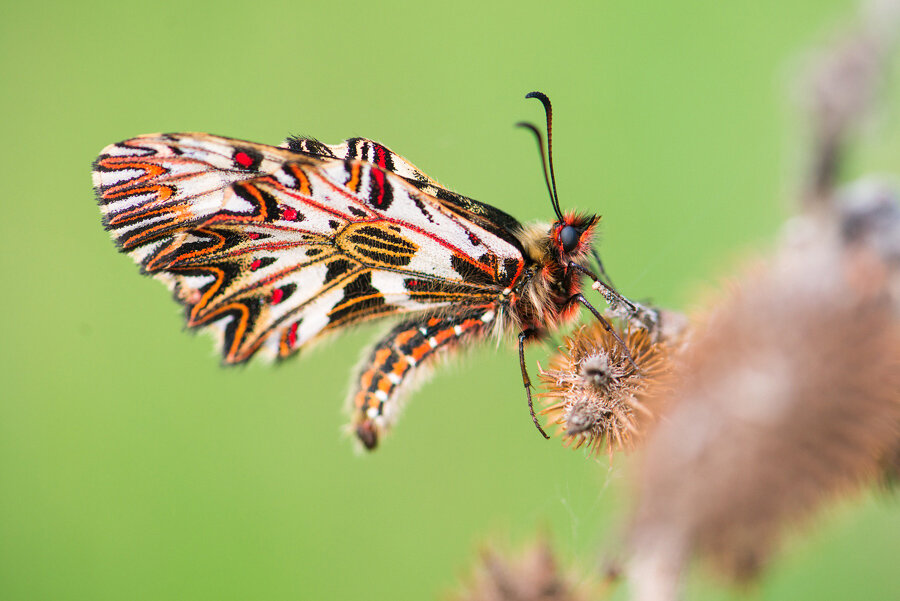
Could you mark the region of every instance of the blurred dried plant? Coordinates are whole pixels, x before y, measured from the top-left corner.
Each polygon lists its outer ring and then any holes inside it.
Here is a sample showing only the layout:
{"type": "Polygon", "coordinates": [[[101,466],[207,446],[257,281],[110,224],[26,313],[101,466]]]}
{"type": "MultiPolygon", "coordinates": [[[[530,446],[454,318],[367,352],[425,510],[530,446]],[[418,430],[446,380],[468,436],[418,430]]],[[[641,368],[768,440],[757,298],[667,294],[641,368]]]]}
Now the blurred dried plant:
{"type": "Polygon", "coordinates": [[[849,142],[855,135],[876,101],[885,75],[885,66],[896,43],[898,23],[900,19],[900,3],[895,0],[872,0],[861,3],[857,26],[851,31],[846,33],[821,53],[815,65],[810,69],[804,93],[814,137],[804,198],[807,210],[831,197],[838,177],[842,159],[849,142]]]}
{"type": "Polygon", "coordinates": [[[884,463],[884,480],[886,484],[893,487],[900,486],[900,441],[899,441],[893,452],[886,457],[884,463]]]}
{"type": "MultiPolygon", "coordinates": [[[[845,243],[856,248],[866,248],[882,259],[886,274],[886,291],[893,306],[894,321],[900,321],[900,195],[894,186],[880,179],[868,178],[845,188],[836,195],[836,207],[838,211],[842,237],[845,243]]],[[[900,482],[900,436],[897,437],[892,452],[887,453],[883,463],[885,482],[895,486],[900,482]]]]}
{"type": "Polygon", "coordinates": [[[463,591],[453,597],[454,601],[586,601],[606,598],[609,582],[590,585],[574,575],[563,573],[549,543],[544,540],[534,543],[517,557],[510,557],[493,550],[483,550],[481,559],[470,582],[463,591]]]}
{"type": "MultiPolygon", "coordinates": [[[[789,243],[770,264],[753,268],[697,329],[676,367],[680,377],[670,395],[671,409],[647,442],[632,540],[635,557],[633,580],[654,581],[653,573],[679,574],[692,554],[705,556],[730,577],[745,579],[755,576],[767,559],[785,524],[805,520],[826,500],[875,480],[900,436],[900,332],[885,285],[888,273],[879,257],[865,248],[847,249],[818,230],[804,243],[789,243]]],[[[674,597],[655,593],[635,598],[657,599],[674,597]]]]}
{"type": "Polygon", "coordinates": [[[843,149],[873,100],[896,29],[900,2],[868,3],[857,30],[823,54],[815,73],[811,102],[816,144],[804,202],[805,213],[788,224],[782,245],[770,260],[760,262],[740,276],[729,294],[703,316],[673,368],[678,377],[669,396],[670,409],[649,438],[639,480],[637,505],[630,539],[632,555],[628,571],[634,600],[655,601],[678,599],[681,577],[691,558],[698,555],[736,581],[754,578],[770,558],[786,527],[806,522],[826,501],[853,492],[887,474],[897,474],[900,457],[900,198],[889,185],[869,180],[836,192],[834,186],[843,149]]]}

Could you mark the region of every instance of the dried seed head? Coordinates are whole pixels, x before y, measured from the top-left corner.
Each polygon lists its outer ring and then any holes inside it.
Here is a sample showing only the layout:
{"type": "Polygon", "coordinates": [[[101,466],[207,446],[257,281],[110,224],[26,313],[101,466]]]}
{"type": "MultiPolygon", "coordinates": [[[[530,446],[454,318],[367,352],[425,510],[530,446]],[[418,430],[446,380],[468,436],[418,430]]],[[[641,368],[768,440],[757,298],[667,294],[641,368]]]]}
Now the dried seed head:
{"type": "Polygon", "coordinates": [[[603,411],[596,399],[596,395],[584,394],[583,397],[574,401],[568,411],[565,427],[565,431],[568,436],[584,433],[589,430],[596,421],[596,416],[603,411]]]}
{"type": "Polygon", "coordinates": [[[586,445],[595,453],[605,450],[610,454],[616,450],[631,448],[652,414],[645,402],[660,385],[662,379],[669,371],[668,349],[664,343],[652,341],[651,336],[646,330],[634,329],[620,335],[629,350],[638,370],[634,368],[615,337],[598,323],[580,327],[572,336],[565,337],[563,346],[550,362],[550,369],[538,371],[545,390],[540,396],[547,400],[547,407],[541,412],[558,425],[567,445],[579,448],[586,445]]]}
{"type": "Polygon", "coordinates": [[[603,392],[607,392],[613,380],[613,375],[610,370],[610,365],[608,356],[601,351],[596,354],[590,355],[584,358],[579,366],[579,373],[583,380],[596,390],[603,392]]]}

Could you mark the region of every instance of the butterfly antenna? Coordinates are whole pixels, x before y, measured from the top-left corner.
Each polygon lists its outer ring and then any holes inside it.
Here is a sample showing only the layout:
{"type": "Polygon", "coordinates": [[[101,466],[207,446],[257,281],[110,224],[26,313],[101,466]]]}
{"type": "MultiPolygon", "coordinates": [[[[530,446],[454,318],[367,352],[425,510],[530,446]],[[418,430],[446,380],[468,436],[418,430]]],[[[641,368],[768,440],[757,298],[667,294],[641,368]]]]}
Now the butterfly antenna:
{"type": "Polygon", "coordinates": [[[562,216],[559,210],[558,205],[555,199],[551,185],[544,148],[543,137],[537,127],[530,123],[526,122],[517,122],[516,126],[529,129],[534,135],[537,141],[539,152],[541,156],[542,165],[545,181],[552,206],[561,222],[562,216]]]}
{"type": "Polygon", "coordinates": [[[526,98],[537,98],[542,104],[545,110],[546,118],[547,144],[547,154],[549,166],[550,178],[552,185],[552,199],[557,216],[562,220],[555,180],[555,175],[552,157],[552,106],[550,100],[547,95],[538,91],[527,93],[526,98]]]}

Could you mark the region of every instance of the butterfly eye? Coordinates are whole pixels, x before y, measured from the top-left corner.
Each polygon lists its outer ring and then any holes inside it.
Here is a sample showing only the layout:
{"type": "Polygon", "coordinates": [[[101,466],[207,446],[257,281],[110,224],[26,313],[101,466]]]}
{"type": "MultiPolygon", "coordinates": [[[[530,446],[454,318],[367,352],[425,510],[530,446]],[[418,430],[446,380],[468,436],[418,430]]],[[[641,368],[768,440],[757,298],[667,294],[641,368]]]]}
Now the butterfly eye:
{"type": "Polygon", "coordinates": [[[560,232],[559,237],[564,252],[569,253],[575,249],[581,236],[581,232],[575,227],[571,225],[565,225],[560,232]]]}

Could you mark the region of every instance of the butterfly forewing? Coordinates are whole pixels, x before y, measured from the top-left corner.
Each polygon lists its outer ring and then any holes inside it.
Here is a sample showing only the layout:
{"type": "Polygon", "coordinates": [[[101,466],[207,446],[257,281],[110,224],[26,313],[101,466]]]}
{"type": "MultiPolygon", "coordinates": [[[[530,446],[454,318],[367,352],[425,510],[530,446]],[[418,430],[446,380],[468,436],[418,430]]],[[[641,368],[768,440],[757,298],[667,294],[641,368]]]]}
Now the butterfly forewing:
{"type": "Polygon", "coordinates": [[[490,219],[470,218],[465,197],[439,198],[426,191],[444,190],[405,160],[375,142],[356,138],[334,147],[308,140],[288,142],[288,148],[267,146],[204,134],[153,134],[106,147],[95,164],[94,181],[106,226],[120,247],[153,276],[165,282],[186,307],[188,325],[218,331],[225,362],[242,362],[262,347],[283,358],[329,331],[381,316],[488,306],[522,274],[522,251],[506,236],[498,235],[490,219]]]}
{"type": "Polygon", "coordinates": [[[365,138],[351,138],[335,145],[325,144],[313,138],[294,136],[289,138],[282,146],[296,152],[324,158],[356,159],[373,164],[413,182],[440,187],[438,183],[403,157],[393,152],[385,146],[365,138]]]}
{"type": "Polygon", "coordinates": [[[282,145],[292,150],[313,156],[329,158],[354,159],[359,158],[398,175],[430,197],[432,202],[436,202],[463,219],[477,224],[523,252],[522,246],[516,234],[521,230],[521,224],[513,217],[497,208],[465,196],[444,187],[404,158],[379,143],[363,138],[352,138],[336,145],[329,145],[312,138],[291,137],[282,145]]]}

